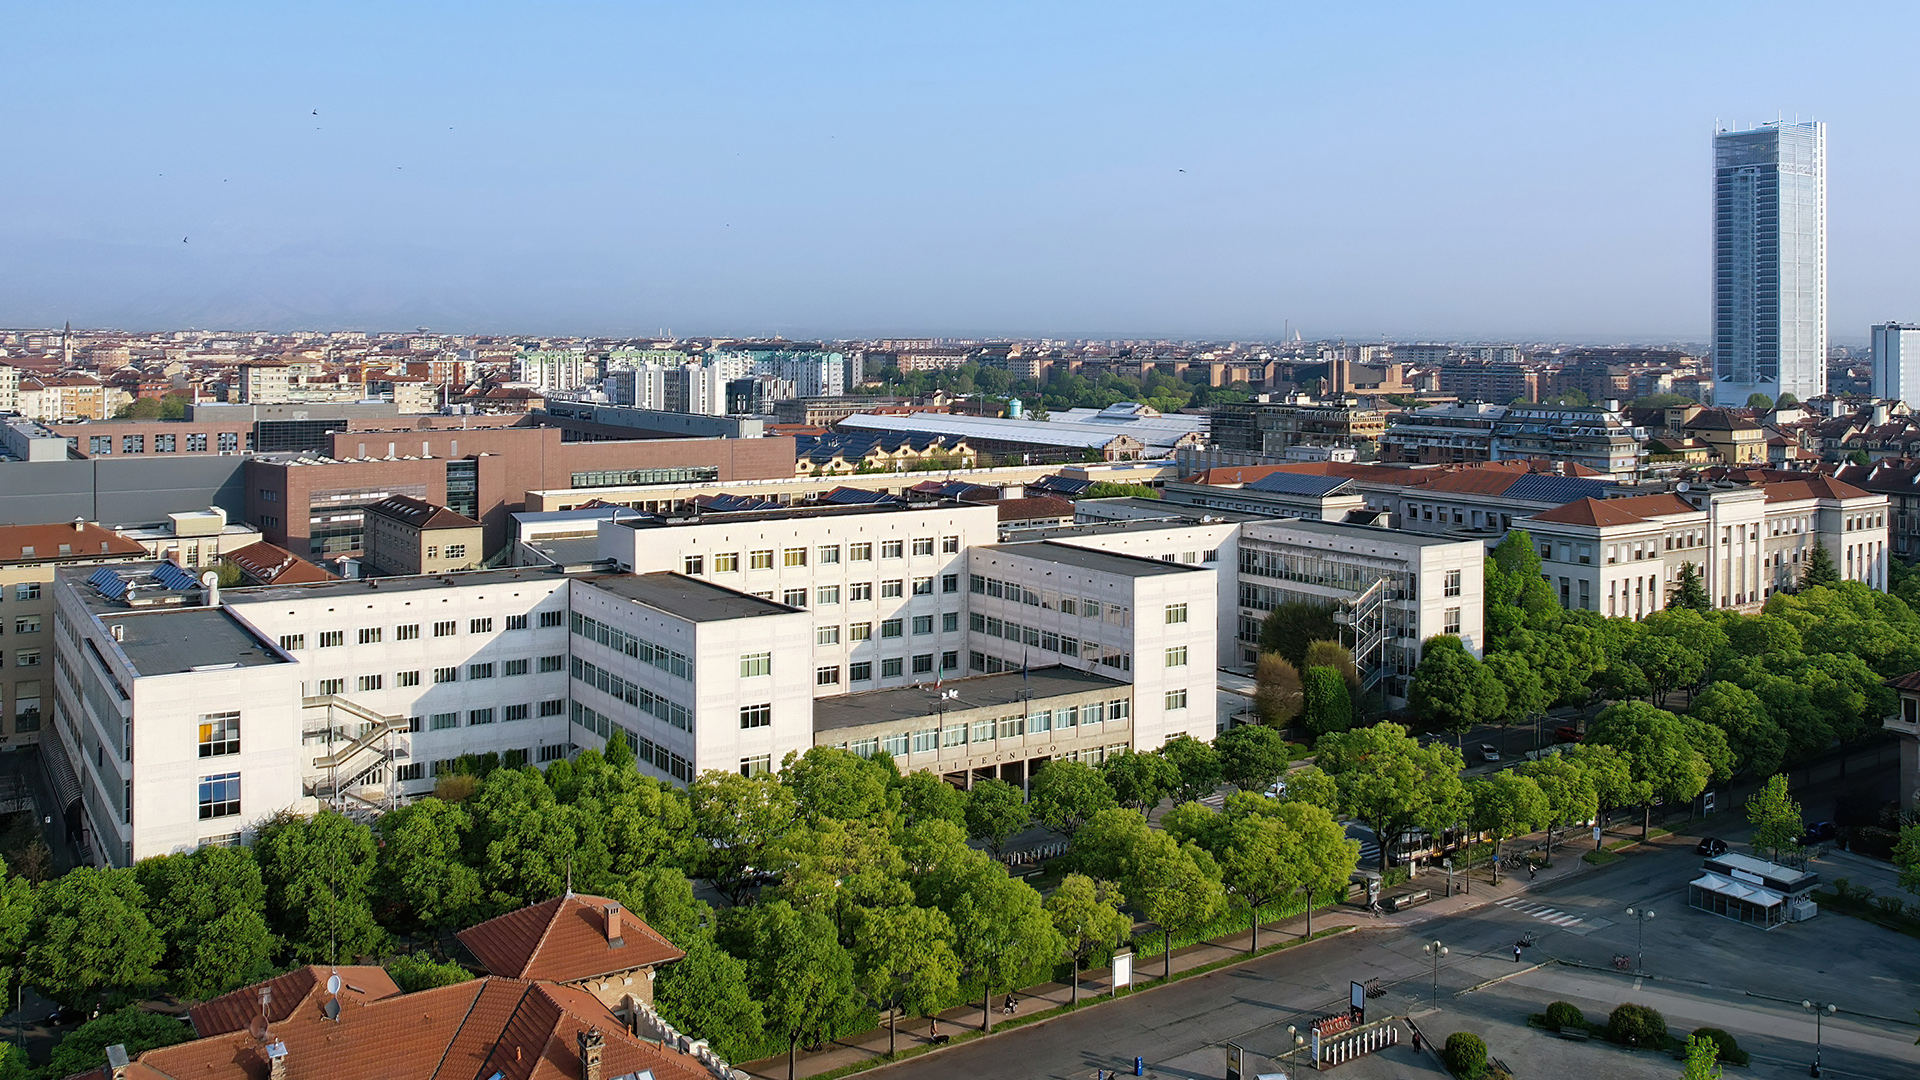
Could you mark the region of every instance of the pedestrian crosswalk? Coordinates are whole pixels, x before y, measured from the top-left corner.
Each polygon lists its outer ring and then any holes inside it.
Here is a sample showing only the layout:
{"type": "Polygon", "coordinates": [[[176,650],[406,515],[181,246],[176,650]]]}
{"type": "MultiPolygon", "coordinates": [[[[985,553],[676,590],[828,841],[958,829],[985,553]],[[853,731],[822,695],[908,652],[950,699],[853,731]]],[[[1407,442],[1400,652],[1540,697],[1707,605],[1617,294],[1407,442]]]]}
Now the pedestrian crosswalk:
{"type": "Polygon", "coordinates": [[[1510,896],[1494,902],[1496,905],[1547,922],[1551,925],[1564,928],[1581,924],[1584,919],[1544,904],[1528,901],[1519,896],[1510,896]]]}
{"type": "Polygon", "coordinates": [[[1378,865],[1380,850],[1377,840],[1373,839],[1370,831],[1363,836],[1354,838],[1350,832],[1350,838],[1357,839],[1360,844],[1360,850],[1358,865],[1362,867],[1373,867],[1378,865]]]}
{"type": "Polygon", "coordinates": [[[1199,801],[1202,805],[1217,811],[1223,810],[1226,797],[1226,792],[1217,792],[1202,797],[1199,801]]]}

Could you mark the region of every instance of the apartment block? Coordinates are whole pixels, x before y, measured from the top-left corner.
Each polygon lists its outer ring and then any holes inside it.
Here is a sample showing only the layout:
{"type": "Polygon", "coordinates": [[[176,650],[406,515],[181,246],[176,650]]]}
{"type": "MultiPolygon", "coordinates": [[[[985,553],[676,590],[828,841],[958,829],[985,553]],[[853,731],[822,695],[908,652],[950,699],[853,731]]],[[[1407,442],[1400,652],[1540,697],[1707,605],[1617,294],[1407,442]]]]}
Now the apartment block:
{"type": "Polygon", "coordinates": [[[57,572],[65,567],[86,567],[139,560],[147,555],[140,545],[97,525],[82,521],[59,524],[0,526],[0,746],[33,745],[41,740],[43,717],[50,712],[54,646],[54,585],[57,572]]]}

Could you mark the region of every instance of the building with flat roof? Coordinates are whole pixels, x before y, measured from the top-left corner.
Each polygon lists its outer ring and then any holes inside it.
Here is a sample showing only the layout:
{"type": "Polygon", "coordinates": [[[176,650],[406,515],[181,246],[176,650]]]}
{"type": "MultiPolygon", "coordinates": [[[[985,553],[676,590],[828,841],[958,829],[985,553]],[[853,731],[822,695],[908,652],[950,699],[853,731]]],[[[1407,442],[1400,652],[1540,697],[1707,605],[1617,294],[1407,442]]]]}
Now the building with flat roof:
{"type": "Polygon", "coordinates": [[[1742,406],[1753,392],[1772,398],[1789,391],[1803,401],[1825,394],[1827,387],[1827,232],[1825,123],[1772,123],[1746,131],[1719,131],[1714,137],[1714,400],[1721,405],[1742,406]]]}
{"type": "Polygon", "coordinates": [[[147,556],[140,544],[92,523],[78,521],[69,523],[29,525],[0,525],[0,712],[0,746],[34,745],[41,740],[43,717],[51,711],[55,610],[53,584],[60,569],[132,562],[147,556]]]}

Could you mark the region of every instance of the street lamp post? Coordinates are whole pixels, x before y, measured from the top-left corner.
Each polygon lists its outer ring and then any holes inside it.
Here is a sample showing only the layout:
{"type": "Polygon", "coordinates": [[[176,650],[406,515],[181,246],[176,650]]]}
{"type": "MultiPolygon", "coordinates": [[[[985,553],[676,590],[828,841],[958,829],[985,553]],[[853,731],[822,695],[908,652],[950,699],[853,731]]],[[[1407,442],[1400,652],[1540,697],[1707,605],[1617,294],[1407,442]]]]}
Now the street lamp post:
{"type": "Polygon", "coordinates": [[[1655,917],[1655,913],[1652,909],[1628,907],[1625,911],[1626,915],[1635,919],[1637,927],[1637,959],[1636,974],[1644,977],[1644,924],[1655,917]]]}
{"type": "Polygon", "coordinates": [[[1441,941],[1435,940],[1423,946],[1423,950],[1433,958],[1433,997],[1436,1007],[1438,1002],[1438,965],[1441,958],[1448,954],[1449,950],[1441,941]]]}
{"type": "Polygon", "coordinates": [[[1298,1034],[1296,1025],[1289,1025],[1286,1030],[1290,1040],[1289,1048],[1283,1057],[1291,1064],[1293,1058],[1304,1046],[1307,1040],[1304,1036],[1298,1034]]]}
{"type": "Polygon", "coordinates": [[[1816,1020],[1816,1053],[1808,1075],[1816,1078],[1821,1077],[1821,1024],[1823,1015],[1831,1015],[1837,1012],[1837,1006],[1830,1003],[1821,1003],[1809,1000],[1802,1000],[1803,1008],[1812,1012],[1816,1020]]]}

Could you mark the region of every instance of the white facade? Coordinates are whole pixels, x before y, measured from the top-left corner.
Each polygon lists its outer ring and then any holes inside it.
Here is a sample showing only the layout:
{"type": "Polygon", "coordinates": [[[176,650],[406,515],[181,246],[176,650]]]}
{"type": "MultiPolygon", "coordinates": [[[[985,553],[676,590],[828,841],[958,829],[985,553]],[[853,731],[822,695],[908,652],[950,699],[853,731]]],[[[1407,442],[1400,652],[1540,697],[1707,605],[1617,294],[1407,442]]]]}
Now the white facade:
{"type": "Polygon", "coordinates": [[[932,681],[961,672],[966,646],[965,550],[997,539],[996,507],[937,504],[922,507],[813,509],[715,515],[684,521],[610,521],[599,524],[600,556],[636,573],[670,570],[810,612],[814,626],[812,658],[817,696],[932,681]]]}
{"type": "Polygon", "coordinates": [[[1872,392],[1876,397],[1907,402],[1910,407],[1920,404],[1920,326],[1885,323],[1872,326],[1872,392]]]}
{"type": "Polygon", "coordinates": [[[1132,729],[1135,748],[1154,749],[1181,733],[1209,741],[1216,735],[1214,658],[1217,654],[1217,574],[1199,567],[1041,541],[984,546],[969,551],[969,671],[988,673],[1061,663],[1133,684],[1132,729]]]}

